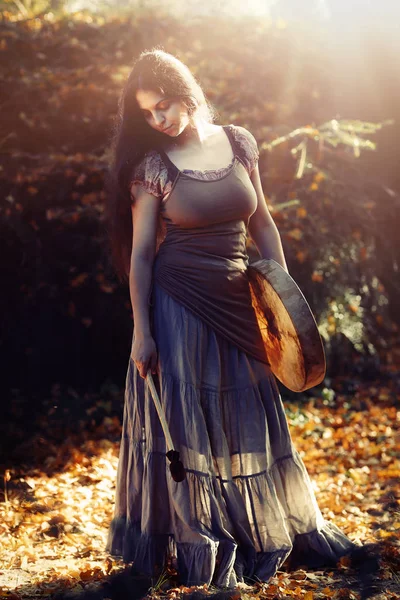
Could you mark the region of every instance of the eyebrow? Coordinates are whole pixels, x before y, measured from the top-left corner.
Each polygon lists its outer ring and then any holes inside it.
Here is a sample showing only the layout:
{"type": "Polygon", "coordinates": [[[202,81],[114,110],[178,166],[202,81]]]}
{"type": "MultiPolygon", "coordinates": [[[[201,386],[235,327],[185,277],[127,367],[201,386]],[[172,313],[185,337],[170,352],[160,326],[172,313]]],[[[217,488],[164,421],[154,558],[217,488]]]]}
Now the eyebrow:
{"type": "MultiPolygon", "coordinates": [[[[155,107],[156,107],[160,104],[166,101],[172,100],[170,99],[173,97],[167,96],[165,97],[156,103],[155,107]]],[[[145,111],[149,109],[146,108],[140,108],[141,111],[145,111]]]]}

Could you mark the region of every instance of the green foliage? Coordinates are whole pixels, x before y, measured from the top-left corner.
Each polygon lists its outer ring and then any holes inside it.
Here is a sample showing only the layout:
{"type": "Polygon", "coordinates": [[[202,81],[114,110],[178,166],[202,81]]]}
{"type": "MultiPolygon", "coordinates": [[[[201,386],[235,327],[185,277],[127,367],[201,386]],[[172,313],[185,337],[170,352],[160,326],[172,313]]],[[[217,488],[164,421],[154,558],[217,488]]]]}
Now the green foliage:
{"type": "MultiPolygon", "coordinates": [[[[310,141],[316,143],[318,152],[321,153],[324,145],[328,144],[336,148],[340,145],[352,148],[355,157],[360,157],[361,149],[376,150],[376,144],[369,139],[365,139],[361,136],[374,134],[385,126],[394,124],[394,120],[387,120],[381,123],[371,123],[358,121],[338,120],[334,119],[316,127],[308,126],[298,128],[283,136],[278,137],[270,142],[266,142],[261,145],[261,149],[270,150],[281,144],[300,138],[302,138],[298,145],[291,149],[292,156],[299,154],[299,162],[296,174],[296,178],[301,178],[307,163],[308,153],[308,145],[310,141]]],[[[314,165],[308,164],[310,168],[314,165]]]]}

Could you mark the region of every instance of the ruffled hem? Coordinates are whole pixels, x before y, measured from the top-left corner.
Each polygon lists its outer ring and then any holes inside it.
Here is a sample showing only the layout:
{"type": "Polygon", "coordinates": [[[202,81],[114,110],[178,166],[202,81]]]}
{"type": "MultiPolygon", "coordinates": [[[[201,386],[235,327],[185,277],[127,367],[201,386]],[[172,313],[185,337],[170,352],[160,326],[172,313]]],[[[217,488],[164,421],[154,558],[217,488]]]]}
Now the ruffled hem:
{"type": "Polygon", "coordinates": [[[350,554],[359,546],[350,541],[333,523],[325,522],[321,529],[302,534],[295,535],[292,545],[272,552],[255,552],[254,547],[241,548],[228,540],[214,541],[210,539],[205,544],[176,543],[173,534],[157,534],[151,535],[141,532],[139,523],[129,524],[122,518],[112,520],[106,549],[111,555],[122,558],[126,563],[133,562],[136,571],[150,577],[157,575],[170,563],[178,570],[180,585],[193,585],[212,584],[220,588],[234,588],[238,582],[250,583],[259,582],[268,582],[276,573],[288,558],[287,565],[289,569],[303,567],[307,569],[335,566],[341,557],[350,554]]]}
{"type": "Polygon", "coordinates": [[[127,523],[126,519],[120,518],[113,520],[110,527],[106,549],[111,555],[121,557],[125,563],[133,562],[136,571],[148,576],[154,576],[163,570],[168,563],[172,564],[178,572],[182,585],[199,585],[212,583],[220,587],[234,587],[237,582],[234,569],[235,552],[238,545],[229,541],[206,539],[203,544],[182,542],[175,542],[174,534],[148,534],[141,531],[140,523],[127,523]]]}
{"type": "Polygon", "coordinates": [[[298,568],[304,565],[309,568],[318,568],[328,566],[335,566],[340,557],[349,554],[359,546],[351,541],[333,522],[325,522],[322,528],[308,533],[295,535],[293,546],[289,559],[289,567],[292,569],[298,568]]]}

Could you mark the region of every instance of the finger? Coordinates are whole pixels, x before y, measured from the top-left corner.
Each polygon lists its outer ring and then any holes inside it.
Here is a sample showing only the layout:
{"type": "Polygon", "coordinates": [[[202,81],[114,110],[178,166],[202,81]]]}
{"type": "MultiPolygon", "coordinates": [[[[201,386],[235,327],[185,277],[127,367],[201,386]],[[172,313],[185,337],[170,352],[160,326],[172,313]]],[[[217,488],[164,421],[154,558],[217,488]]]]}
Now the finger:
{"type": "Polygon", "coordinates": [[[149,362],[147,359],[147,361],[143,363],[143,369],[142,367],[143,376],[144,380],[146,378],[148,370],[148,366],[149,362]]]}
{"type": "Polygon", "coordinates": [[[152,356],[151,365],[151,369],[153,374],[155,374],[157,371],[157,354],[155,354],[152,356]]]}
{"type": "Polygon", "coordinates": [[[143,378],[144,376],[143,365],[144,364],[138,361],[135,363],[140,376],[141,377],[143,378]]]}

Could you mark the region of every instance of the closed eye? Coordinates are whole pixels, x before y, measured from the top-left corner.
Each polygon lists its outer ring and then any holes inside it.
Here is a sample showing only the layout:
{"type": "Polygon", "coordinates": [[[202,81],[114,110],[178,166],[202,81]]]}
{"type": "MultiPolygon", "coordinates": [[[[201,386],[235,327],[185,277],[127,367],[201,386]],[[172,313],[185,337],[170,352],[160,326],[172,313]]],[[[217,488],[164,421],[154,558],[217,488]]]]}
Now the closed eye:
{"type": "MultiPolygon", "coordinates": [[[[170,108],[170,104],[167,104],[160,107],[160,110],[168,110],[170,108]]],[[[145,110],[142,112],[146,115],[151,114],[149,111],[145,110]]]]}

